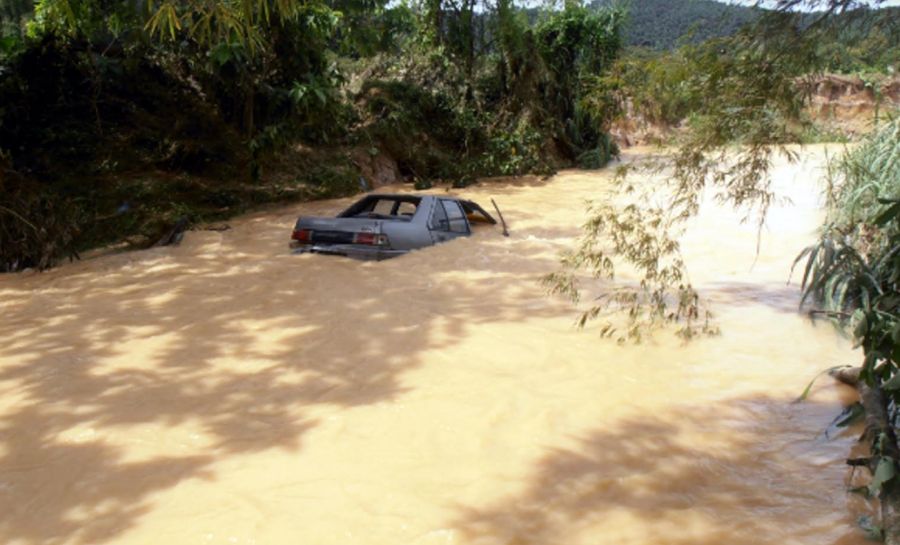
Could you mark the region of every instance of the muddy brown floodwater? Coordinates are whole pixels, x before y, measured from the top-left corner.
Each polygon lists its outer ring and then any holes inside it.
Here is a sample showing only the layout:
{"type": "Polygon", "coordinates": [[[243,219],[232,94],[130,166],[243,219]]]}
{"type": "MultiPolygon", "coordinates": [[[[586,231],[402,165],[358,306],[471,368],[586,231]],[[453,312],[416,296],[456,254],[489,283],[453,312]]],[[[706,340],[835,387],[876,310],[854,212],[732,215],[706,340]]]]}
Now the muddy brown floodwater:
{"type": "Polygon", "coordinates": [[[796,313],[797,286],[785,284],[792,259],[813,237],[821,217],[815,181],[824,156],[822,148],[812,148],[797,165],[777,164],[778,185],[794,202],[772,212],[755,265],[756,230],[727,210],[707,206],[684,242],[693,280],[711,300],[724,334],[683,345],[663,333],[647,344],[622,346],[573,327],[575,312],[567,303],[543,295],[537,278],[557,268],[557,254],[575,243],[587,200],[608,182],[611,172],[563,172],[548,181],[530,178],[482,184],[463,192],[476,200],[497,199],[510,225],[511,238],[484,227],[475,236],[377,264],[287,252],[287,237],[297,214],[335,214],[350,200],[309,203],[261,212],[235,220],[229,232],[190,231],[181,246],[92,258],[42,273],[0,277],[0,538],[4,544],[369,544],[576,545],[863,544],[855,519],[865,508],[845,493],[850,433],[826,438],[822,433],[852,393],[823,379],[805,404],[791,403],[815,372],[859,358],[829,325],[813,324],[796,313]]]}

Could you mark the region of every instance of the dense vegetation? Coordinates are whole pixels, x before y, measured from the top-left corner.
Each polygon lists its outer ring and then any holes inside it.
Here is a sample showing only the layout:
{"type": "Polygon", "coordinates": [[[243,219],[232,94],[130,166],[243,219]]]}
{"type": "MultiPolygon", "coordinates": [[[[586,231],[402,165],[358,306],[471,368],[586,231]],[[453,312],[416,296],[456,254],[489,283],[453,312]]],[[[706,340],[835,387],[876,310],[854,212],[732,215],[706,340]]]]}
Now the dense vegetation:
{"type": "Polygon", "coordinates": [[[900,394],[900,377],[892,381],[900,363],[900,295],[897,288],[900,278],[900,167],[900,118],[896,118],[882,126],[857,147],[832,161],[828,174],[828,214],[820,242],[803,251],[797,262],[805,261],[803,279],[804,299],[820,304],[827,314],[855,326],[855,335],[865,351],[864,377],[883,379],[889,392],[900,394]]]}
{"type": "MultiPolygon", "coordinates": [[[[820,74],[846,74],[861,78],[861,82],[873,92],[875,101],[882,100],[881,85],[900,72],[900,8],[871,9],[869,5],[859,6],[850,3],[845,10],[774,14],[756,9],[754,16],[735,29],[726,25],[721,36],[702,40],[687,40],[676,47],[658,50],[647,48],[628,48],[603,79],[595,94],[604,94],[607,103],[657,126],[672,127],[687,122],[696,122],[695,114],[708,110],[708,78],[711,74],[722,82],[720,71],[761,56],[752,50],[755,39],[762,35],[771,37],[762,46],[771,48],[784,47],[787,56],[777,59],[782,66],[791,69],[797,83],[794,92],[799,100],[806,100],[820,74]]],[[[783,127],[789,134],[782,135],[778,140],[793,139],[797,141],[820,140],[841,135],[820,133],[822,127],[813,127],[801,115],[783,127]]],[[[638,28],[654,27],[644,12],[631,12],[626,27],[626,33],[638,28]]],[[[753,11],[748,6],[718,5],[711,13],[723,10],[748,14],[753,11]]],[[[676,25],[674,33],[690,37],[689,27],[676,25]]],[[[686,2],[696,10],[705,10],[705,2],[686,2]]],[[[676,12],[682,4],[674,1],[669,9],[676,12]]],[[[715,101],[723,95],[713,95],[715,101]]]]}
{"type": "MultiPolygon", "coordinates": [[[[882,48],[866,49],[864,39],[889,39],[891,55],[900,50],[895,9],[874,10],[856,3],[821,1],[814,5],[823,9],[812,14],[795,10],[801,0],[782,0],[781,9],[767,12],[733,35],[685,45],[664,54],[625,55],[586,92],[591,103],[602,104],[607,111],[626,112],[662,125],[682,125],[684,130],[673,136],[677,146],[670,159],[649,167],[666,173],[661,187],[639,188],[629,182],[627,169],[621,170],[613,197],[596,202],[579,247],[564,260],[565,270],[546,278],[551,290],[578,299],[577,271],[585,270],[598,277],[614,278],[617,263],[626,263],[644,275],[639,285],[616,288],[583,315],[582,323],[616,309],[627,309],[628,322],[622,338],[635,338],[662,323],[681,322],[680,333],[689,337],[700,331],[715,331],[701,305],[699,295],[688,282],[684,262],[680,259],[678,238],[688,220],[696,214],[703,191],[713,191],[721,202],[733,205],[762,228],[768,208],[774,201],[768,170],[775,154],[796,155],[784,145],[804,140],[812,126],[806,110],[812,88],[808,79],[832,67],[834,45],[855,36],[860,40],[853,61],[874,70],[893,71],[893,65],[873,66],[870,59],[884,59],[882,48]]],[[[613,334],[610,324],[603,331],[613,334]]]]}
{"type": "Polygon", "coordinates": [[[817,54],[822,58],[824,69],[831,72],[848,73],[871,73],[894,74],[900,73],[900,7],[888,7],[875,11],[867,9],[835,20],[832,25],[833,39],[821,42],[818,46],[817,54]]]}
{"type": "MultiPolygon", "coordinates": [[[[628,4],[629,16],[624,35],[626,45],[661,50],[673,49],[684,42],[699,43],[710,39],[734,35],[741,28],[755,21],[759,17],[760,11],[757,7],[735,4],[730,4],[712,0],[631,0],[628,4]]],[[[600,8],[608,7],[616,4],[618,0],[595,0],[591,5],[600,8]]]]}
{"type": "MultiPolygon", "coordinates": [[[[703,77],[709,67],[726,72],[746,61],[737,55],[722,55],[764,11],[708,1],[632,1],[628,15],[612,4],[586,9],[570,2],[565,9],[534,10],[506,1],[495,4],[433,0],[397,5],[371,1],[164,2],[151,4],[92,0],[1,0],[0,5],[0,223],[0,271],[45,266],[88,247],[124,240],[137,245],[151,244],[180,217],[197,222],[226,216],[263,201],[345,194],[359,190],[365,162],[383,159],[398,166],[400,175],[425,187],[437,178],[464,185],[477,176],[549,171],[566,164],[602,166],[616,150],[604,130],[615,114],[634,108],[655,123],[675,124],[707,108],[706,92],[716,92],[703,77]],[[668,47],[690,34],[684,46],[671,52],[630,54],[617,61],[624,34],[633,41],[637,35],[654,36],[653,48],[668,47]]],[[[822,66],[861,66],[886,70],[900,53],[894,30],[884,25],[871,32],[842,13],[831,19],[839,39],[814,42],[822,66]]],[[[810,25],[807,13],[794,22],[801,29],[810,25]]]]}
{"type": "MultiPolygon", "coordinates": [[[[687,221],[698,212],[701,195],[711,193],[762,226],[768,209],[775,199],[768,171],[775,153],[794,157],[795,151],[783,145],[796,140],[796,128],[804,125],[805,85],[798,85],[806,76],[835,68],[834,52],[839,50],[856,66],[889,73],[896,68],[896,11],[867,9],[854,2],[781,0],[778,8],[731,36],[685,46],[663,57],[647,56],[622,62],[593,90],[598,99],[616,104],[628,101],[637,111],[663,122],[686,121],[672,155],[649,167],[662,174],[658,187],[636,188],[623,168],[610,197],[595,202],[579,246],[565,258],[562,271],[545,278],[551,290],[578,299],[580,273],[614,280],[617,269],[624,265],[639,272],[639,283],[613,285],[582,317],[581,323],[609,317],[601,332],[624,339],[638,339],[662,324],[679,324],[678,333],[686,337],[717,330],[703,306],[701,296],[691,285],[678,243],[687,221]],[[794,7],[811,4],[822,9],[815,14],[797,12],[794,7]],[[888,50],[870,44],[887,39],[888,50]]],[[[804,300],[824,307],[813,315],[824,314],[851,328],[863,352],[858,381],[866,417],[865,439],[871,455],[847,461],[871,470],[871,483],[858,491],[879,499],[883,517],[869,529],[888,543],[900,543],[900,451],[896,426],[900,399],[900,183],[900,127],[896,115],[857,148],[831,163],[830,213],[820,241],[797,259],[804,267],[804,300]]]]}
{"type": "Polygon", "coordinates": [[[398,165],[400,173],[424,186],[437,178],[464,185],[476,176],[549,171],[562,164],[603,165],[615,150],[603,130],[603,113],[583,106],[585,82],[604,73],[620,51],[623,13],[616,9],[590,11],[576,5],[543,13],[531,24],[516,4],[430,1],[389,7],[383,2],[265,0],[141,3],[94,0],[44,0],[36,4],[4,0],[1,11],[3,35],[0,51],[0,240],[0,271],[45,266],[87,247],[128,238],[136,244],[149,244],[180,216],[198,222],[230,214],[249,204],[283,198],[337,195],[360,190],[360,157],[385,156],[398,165]]]}
{"type": "MultiPolygon", "coordinates": [[[[697,45],[712,39],[731,37],[766,17],[767,11],[751,4],[726,3],[712,0],[630,0],[627,4],[629,13],[624,31],[624,43],[627,48],[651,50],[637,53],[639,58],[658,58],[660,63],[679,62],[679,55],[657,57],[649,52],[671,52],[684,45],[697,45]]],[[[871,4],[848,3],[847,9],[833,15],[819,10],[800,14],[797,18],[799,29],[823,24],[832,27],[829,38],[816,44],[821,70],[842,73],[865,72],[885,73],[891,70],[900,72],[900,27],[896,21],[900,21],[900,7],[886,7],[873,12],[871,4]],[[874,18],[881,19],[883,24],[872,25],[867,22],[874,18]]],[[[591,5],[597,7],[607,7],[619,4],[616,0],[595,0],[591,5]]]]}
{"type": "Polygon", "coordinates": [[[866,408],[883,414],[884,424],[870,436],[870,455],[857,462],[871,469],[873,476],[871,484],[856,491],[882,500],[882,521],[874,526],[876,533],[892,544],[900,541],[895,513],[900,492],[898,481],[898,448],[896,424],[900,411],[900,287],[900,118],[895,118],[878,129],[856,148],[834,159],[829,169],[828,215],[820,240],[802,253],[796,261],[803,266],[803,299],[822,309],[813,313],[827,315],[851,332],[856,344],[864,350],[859,379],[869,391],[877,392],[878,406],[866,408]]]}

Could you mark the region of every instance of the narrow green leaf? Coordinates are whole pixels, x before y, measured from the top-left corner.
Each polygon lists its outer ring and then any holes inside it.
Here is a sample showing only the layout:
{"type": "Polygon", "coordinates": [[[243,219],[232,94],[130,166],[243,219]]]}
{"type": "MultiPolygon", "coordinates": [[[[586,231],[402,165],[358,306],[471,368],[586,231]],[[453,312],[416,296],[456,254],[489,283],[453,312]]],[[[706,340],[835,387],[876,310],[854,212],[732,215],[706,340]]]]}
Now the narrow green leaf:
{"type": "Polygon", "coordinates": [[[868,485],[870,496],[875,497],[879,497],[884,485],[892,480],[896,475],[895,461],[890,457],[885,456],[880,458],[871,481],[868,485]]]}
{"type": "Polygon", "coordinates": [[[873,224],[877,226],[882,227],[888,223],[896,218],[900,212],[900,203],[897,203],[890,206],[873,219],[873,224]]]}
{"type": "Polygon", "coordinates": [[[833,425],[840,428],[846,427],[856,422],[865,415],[865,411],[861,403],[857,402],[845,408],[833,425]]]}
{"type": "Polygon", "coordinates": [[[868,331],[868,318],[866,314],[862,313],[854,329],[853,333],[854,339],[863,339],[868,331]]]}
{"type": "Polygon", "coordinates": [[[820,372],[816,375],[813,378],[808,384],[798,398],[794,400],[794,403],[798,403],[806,400],[809,395],[814,384],[822,375],[829,373],[836,370],[849,367],[850,366],[844,365],[839,365],[828,368],[820,372]]]}

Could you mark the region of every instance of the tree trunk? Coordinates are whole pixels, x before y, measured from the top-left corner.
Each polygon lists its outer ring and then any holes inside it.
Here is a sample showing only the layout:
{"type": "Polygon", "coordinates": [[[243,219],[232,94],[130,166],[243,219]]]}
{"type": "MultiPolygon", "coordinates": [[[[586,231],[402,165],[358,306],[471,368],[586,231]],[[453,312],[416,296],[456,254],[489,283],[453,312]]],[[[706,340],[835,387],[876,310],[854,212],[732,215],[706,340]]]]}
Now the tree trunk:
{"type": "Polygon", "coordinates": [[[252,138],[254,133],[254,93],[253,89],[248,88],[245,98],[243,117],[243,124],[248,138],[252,138]]]}
{"type": "MultiPolygon", "coordinates": [[[[874,473],[879,457],[891,457],[897,463],[900,459],[900,449],[898,449],[896,432],[890,423],[886,400],[881,388],[868,386],[864,381],[859,380],[861,368],[842,368],[829,373],[836,379],[848,385],[855,386],[859,394],[860,401],[865,411],[865,431],[862,438],[873,448],[873,455],[868,464],[869,470],[874,473]],[[882,437],[880,453],[874,451],[876,442],[882,437]]],[[[900,477],[896,477],[883,484],[880,498],[881,524],[885,545],[900,545],[900,487],[897,482],[900,477]]]]}

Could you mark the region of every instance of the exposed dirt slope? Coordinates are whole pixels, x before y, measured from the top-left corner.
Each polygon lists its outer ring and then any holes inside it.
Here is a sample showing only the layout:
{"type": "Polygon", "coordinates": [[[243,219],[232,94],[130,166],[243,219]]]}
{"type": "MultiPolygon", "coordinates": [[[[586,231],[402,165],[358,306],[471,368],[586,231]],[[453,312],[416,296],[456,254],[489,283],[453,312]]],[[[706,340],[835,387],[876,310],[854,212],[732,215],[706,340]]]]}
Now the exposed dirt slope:
{"type": "Polygon", "coordinates": [[[900,77],[896,76],[875,81],[867,81],[858,76],[847,76],[832,74],[826,74],[815,79],[811,84],[812,97],[809,112],[812,119],[826,129],[841,132],[853,136],[867,132],[876,118],[900,107],[900,77]]]}
{"type": "MultiPolygon", "coordinates": [[[[810,92],[810,103],[806,113],[821,133],[853,138],[869,131],[876,120],[900,108],[900,76],[870,80],[866,80],[858,76],[849,76],[834,74],[824,74],[800,85],[797,93],[810,92]]],[[[610,133],[620,147],[658,143],[666,143],[680,128],[652,123],[628,106],[625,118],[616,121],[610,133]]]]}

